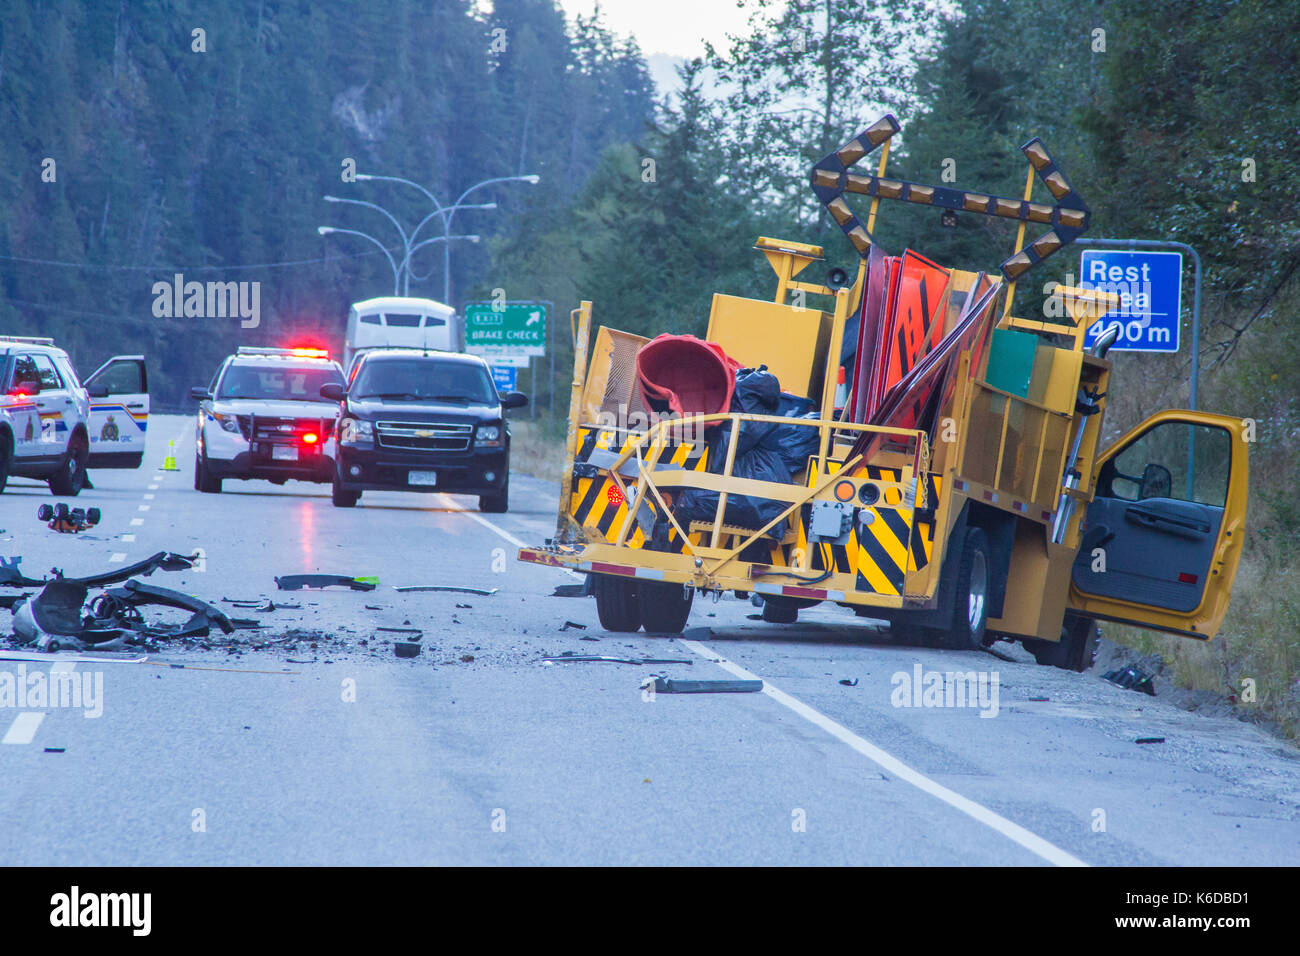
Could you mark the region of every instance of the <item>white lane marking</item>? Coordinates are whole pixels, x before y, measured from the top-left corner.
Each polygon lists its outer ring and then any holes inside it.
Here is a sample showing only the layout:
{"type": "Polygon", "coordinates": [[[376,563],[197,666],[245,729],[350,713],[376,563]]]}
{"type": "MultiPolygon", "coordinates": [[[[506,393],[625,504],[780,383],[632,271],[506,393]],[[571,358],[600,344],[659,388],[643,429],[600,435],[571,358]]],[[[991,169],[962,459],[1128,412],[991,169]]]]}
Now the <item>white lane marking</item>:
{"type": "MultiPolygon", "coordinates": [[[[478,513],[458,506],[445,494],[439,492],[439,496],[444,501],[448,509],[465,515],[497,534],[515,546],[521,548],[527,548],[527,544],[509,532],[498,526],[478,513]]],[[[564,569],[566,573],[582,581],[584,576],[569,569],[564,569]]]]}
{"type": "Polygon", "coordinates": [[[151,505],[143,505],[138,506],[138,511],[142,512],[146,512],[150,510],[151,505]]]}
{"type": "Polygon", "coordinates": [[[155,499],[156,495],[151,493],[147,493],[143,495],[143,500],[151,500],[155,499]]]}
{"type": "Polygon", "coordinates": [[[142,526],[144,523],[144,519],[140,518],[135,518],[130,520],[130,526],[142,526]]]}
{"type": "Polygon", "coordinates": [[[125,543],[130,543],[136,541],[136,534],[125,533],[120,536],[120,540],[125,543]]]}
{"type": "Polygon", "coordinates": [[[24,745],[30,744],[46,714],[39,712],[21,712],[16,717],[3,738],[0,740],[0,744],[24,745]]]}
{"type": "Polygon", "coordinates": [[[126,553],[118,552],[112,554],[109,559],[109,563],[118,563],[123,562],[126,558],[126,553]]]}
{"type": "Polygon", "coordinates": [[[160,483],[155,483],[147,486],[149,491],[156,491],[160,487],[160,483]]]}
{"type": "Polygon", "coordinates": [[[1088,864],[1028,830],[1010,821],[991,810],[937,783],[825,715],[775,687],[771,683],[723,657],[695,640],[681,638],[681,643],[701,657],[715,661],[725,670],[742,679],[763,681],[763,693],[840,740],[896,777],[933,796],[1010,839],[1046,861],[1059,866],[1084,866],[1088,864]]]}

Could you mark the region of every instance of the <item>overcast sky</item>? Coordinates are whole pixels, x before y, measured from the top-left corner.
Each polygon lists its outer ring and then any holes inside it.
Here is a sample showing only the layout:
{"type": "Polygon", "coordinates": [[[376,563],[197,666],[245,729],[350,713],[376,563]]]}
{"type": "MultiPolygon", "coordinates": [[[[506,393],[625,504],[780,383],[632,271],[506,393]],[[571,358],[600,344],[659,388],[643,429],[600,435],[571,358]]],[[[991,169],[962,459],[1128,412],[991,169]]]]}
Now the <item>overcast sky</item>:
{"type": "MultiPolygon", "coordinates": [[[[601,5],[606,26],[617,34],[630,34],[635,37],[643,53],[648,56],[661,53],[684,58],[703,55],[706,40],[724,48],[726,33],[743,33],[748,19],[749,10],[737,8],[737,0],[602,0],[601,5]]],[[[577,14],[590,15],[596,4],[596,0],[560,0],[561,7],[571,16],[577,14]]]]}

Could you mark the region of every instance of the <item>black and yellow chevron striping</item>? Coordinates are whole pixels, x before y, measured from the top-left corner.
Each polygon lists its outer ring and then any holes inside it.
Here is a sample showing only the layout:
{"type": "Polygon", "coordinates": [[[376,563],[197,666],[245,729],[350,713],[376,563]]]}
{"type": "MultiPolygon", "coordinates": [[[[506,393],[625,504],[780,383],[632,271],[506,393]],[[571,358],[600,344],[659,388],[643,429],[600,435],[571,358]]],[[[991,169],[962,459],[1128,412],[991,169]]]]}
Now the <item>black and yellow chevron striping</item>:
{"type": "MultiPolygon", "coordinates": [[[[596,529],[601,536],[612,543],[627,514],[627,506],[617,485],[603,472],[594,478],[574,477],[570,511],[576,521],[584,527],[596,529]]],[[[575,461],[580,464],[589,461],[596,449],[617,454],[627,448],[626,441],[619,442],[619,433],[611,429],[584,428],[580,432],[575,461]]],[[[705,471],[707,466],[707,449],[701,444],[698,448],[689,441],[668,448],[660,458],[661,464],[670,464],[690,470],[705,471]]],[[[628,547],[639,548],[645,545],[647,539],[640,526],[634,526],[627,538],[628,547]]],[[[680,554],[684,544],[673,528],[669,536],[669,550],[680,554]]],[[[651,499],[646,505],[656,514],[656,503],[651,499]]],[[[633,481],[625,480],[627,486],[633,481]]]]}

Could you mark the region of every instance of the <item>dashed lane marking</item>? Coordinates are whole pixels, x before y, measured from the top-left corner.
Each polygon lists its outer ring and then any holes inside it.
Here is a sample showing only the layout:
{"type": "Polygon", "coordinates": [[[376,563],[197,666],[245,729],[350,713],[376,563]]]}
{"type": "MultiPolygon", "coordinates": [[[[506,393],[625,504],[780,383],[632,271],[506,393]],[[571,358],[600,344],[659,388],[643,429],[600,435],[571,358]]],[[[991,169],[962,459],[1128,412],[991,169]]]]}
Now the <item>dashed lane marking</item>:
{"type": "Polygon", "coordinates": [[[45,716],[43,712],[22,712],[17,715],[0,743],[4,745],[23,745],[30,744],[45,716]]]}
{"type": "MultiPolygon", "coordinates": [[[[449,510],[463,514],[492,531],[513,545],[520,548],[529,547],[525,542],[476,512],[458,506],[444,493],[439,495],[449,510]]],[[[584,579],[583,575],[568,569],[564,569],[566,573],[580,580],[584,579]]]]}

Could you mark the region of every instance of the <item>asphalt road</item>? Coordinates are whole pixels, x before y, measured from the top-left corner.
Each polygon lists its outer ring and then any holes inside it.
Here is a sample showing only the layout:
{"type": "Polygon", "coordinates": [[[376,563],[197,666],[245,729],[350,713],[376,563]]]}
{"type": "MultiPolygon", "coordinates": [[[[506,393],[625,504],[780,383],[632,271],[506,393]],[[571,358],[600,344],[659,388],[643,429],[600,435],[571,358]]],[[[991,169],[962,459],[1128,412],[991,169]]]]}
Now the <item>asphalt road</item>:
{"type": "Polygon", "coordinates": [[[550,596],[574,575],[514,561],[518,543],[538,544],[554,529],[555,487],[515,473],[509,514],[479,516],[473,499],[367,492],[356,510],[333,509],[326,485],[227,482],[221,496],[192,490],[193,435],[189,418],[155,415],[144,469],[97,473],[77,503],[103,509],[103,523],[85,535],[58,535],[35,520],[36,505],[51,500],[44,486],[16,479],[0,499],[0,547],[34,577],[55,566],[80,576],[158,552],[203,550],[203,572],[157,573],[149,580],[212,600],[265,598],[300,606],[265,612],[221,606],[265,626],[148,656],[98,654],[112,663],[0,661],[0,675],[68,670],[103,693],[91,707],[0,706],[0,815],[5,821],[0,864],[810,864],[1275,865],[1300,863],[1300,753],[1245,721],[1192,713],[1086,675],[1039,667],[1017,647],[997,645],[1005,657],[895,646],[882,632],[838,609],[813,609],[788,628],[754,621],[749,603],[698,601],[683,639],[603,633],[592,600],[550,596]],[[997,684],[997,696],[973,707],[899,707],[899,684],[920,672],[971,672],[997,684]],[[648,695],[639,686],[652,673],[683,679],[760,678],[761,694],[648,695]],[[374,591],[276,591],[274,576],[303,570],[378,576],[374,591]],[[564,653],[687,659],[671,666],[541,662],[564,653]],[[398,660],[384,626],[421,629],[422,655],[398,660]],[[397,592],[408,583],[500,588],[494,595],[397,592]],[[174,439],[179,472],[158,472],[169,439],[174,439]]]}

